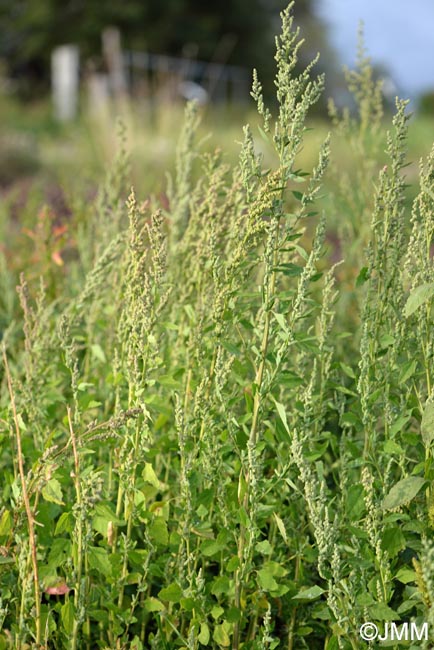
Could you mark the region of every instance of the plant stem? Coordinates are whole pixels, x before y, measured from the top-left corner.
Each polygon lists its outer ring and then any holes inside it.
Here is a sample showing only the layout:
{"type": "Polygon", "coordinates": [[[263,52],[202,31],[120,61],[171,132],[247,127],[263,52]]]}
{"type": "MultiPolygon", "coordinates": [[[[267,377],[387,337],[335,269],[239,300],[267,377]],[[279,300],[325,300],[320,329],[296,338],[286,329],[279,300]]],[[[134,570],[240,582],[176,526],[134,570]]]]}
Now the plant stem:
{"type": "Polygon", "coordinates": [[[74,472],[73,477],[79,516],[77,522],[77,553],[76,576],[76,583],[74,593],[74,602],[75,612],[71,644],[71,650],[76,650],[77,648],[79,625],[77,614],[79,606],[80,596],[83,561],[83,538],[82,515],[82,499],[80,481],[79,477],[80,473],[79,457],[77,449],[77,442],[73,428],[70,408],[68,405],[67,410],[67,414],[74,459],[74,472]]]}
{"type": "Polygon", "coordinates": [[[17,446],[18,466],[22,489],[23,499],[27,519],[29,535],[29,542],[33,569],[33,573],[35,604],[35,623],[36,635],[35,639],[37,648],[41,645],[41,610],[39,580],[37,554],[37,547],[34,523],[34,517],[31,508],[28,494],[24,469],[24,460],[22,450],[21,435],[11,376],[4,344],[2,352],[11,404],[15,428],[17,446]]]}
{"type": "MultiPolygon", "coordinates": [[[[278,242],[280,222],[280,218],[277,218],[275,225],[273,249],[272,269],[268,284],[266,295],[267,303],[265,306],[265,318],[264,327],[261,345],[261,356],[259,365],[256,373],[255,382],[256,389],[254,399],[252,421],[249,438],[249,448],[254,449],[257,442],[259,416],[262,399],[261,392],[269,341],[271,321],[271,306],[275,291],[276,277],[276,272],[278,249],[278,242]]],[[[242,582],[242,571],[245,545],[246,541],[246,530],[244,525],[241,525],[238,549],[238,554],[240,565],[235,574],[235,595],[234,599],[236,608],[240,609],[241,602],[242,582]]],[[[240,624],[238,620],[234,626],[233,643],[232,650],[239,650],[240,636],[240,624]]],[[[246,478],[246,489],[244,497],[244,509],[248,512],[249,496],[249,488],[252,478],[249,471],[246,478]]]]}

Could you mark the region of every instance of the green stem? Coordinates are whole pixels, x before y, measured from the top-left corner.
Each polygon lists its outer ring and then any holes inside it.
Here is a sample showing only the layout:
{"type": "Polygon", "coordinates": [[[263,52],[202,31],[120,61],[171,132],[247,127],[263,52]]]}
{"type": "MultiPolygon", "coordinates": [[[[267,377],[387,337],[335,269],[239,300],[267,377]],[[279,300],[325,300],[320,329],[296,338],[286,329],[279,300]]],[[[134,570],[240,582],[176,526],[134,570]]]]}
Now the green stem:
{"type": "Polygon", "coordinates": [[[73,477],[76,496],[76,501],[78,513],[77,526],[77,547],[76,570],[76,581],[74,593],[74,602],[75,612],[71,642],[71,650],[77,650],[78,645],[78,637],[80,625],[77,615],[80,601],[83,564],[83,533],[82,510],[82,498],[80,482],[80,468],[78,451],[76,438],[72,423],[71,410],[68,405],[67,412],[70,436],[73,451],[74,461],[74,472],[73,477]]]}
{"type": "MultiPolygon", "coordinates": [[[[255,391],[252,421],[249,438],[249,446],[252,450],[256,447],[258,435],[259,415],[262,402],[262,387],[270,334],[271,322],[271,313],[272,299],[274,296],[276,280],[276,273],[275,269],[277,265],[279,228],[280,224],[280,218],[277,218],[275,226],[273,248],[272,270],[268,280],[266,295],[267,304],[265,306],[265,320],[260,352],[261,356],[255,379],[255,391]]],[[[243,578],[244,553],[246,541],[246,527],[241,524],[238,551],[238,556],[240,564],[239,568],[235,571],[235,592],[234,601],[236,609],[240,609],[243,578]]],[[[234,626],[233,642],[232,650],[239,650],[240,644],[240,623],[237,621],[234,626]]],[[[249,471],[246,478],[246,489],[243,502],[244,508],[248,513],[249,499],[249,489],[252,478],[249,471]]]]}
{"type": "Polygon", "coordinates": [[[35,605],[35,637],[36,647],[41,646],[41,599],[39,583],[37,552],[37,544],[34,525],[34,518],[30,503],[27,487],[24,466],[24,460],[21,441],[21,434],[15,400],[15,396],[12,385],[12,380],[6,354],[5,346],[3,344],[3,358],[5,369],[15,428],[17,449],[17,458],[23,498],[27,521],[29,534],[29,541],[33,573],[35,605]]]}

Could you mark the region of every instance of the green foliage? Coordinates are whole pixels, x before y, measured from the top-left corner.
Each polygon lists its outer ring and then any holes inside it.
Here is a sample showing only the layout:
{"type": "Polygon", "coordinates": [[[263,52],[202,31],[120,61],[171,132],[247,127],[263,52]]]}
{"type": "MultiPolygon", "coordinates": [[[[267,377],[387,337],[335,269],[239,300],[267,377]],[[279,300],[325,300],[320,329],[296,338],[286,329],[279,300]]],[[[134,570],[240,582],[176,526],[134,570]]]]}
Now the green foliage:
{"type": "MultiPolygon", "coordinates": [[[[57,0],[26,0],[13,6],[6,0],[0,0],[0,54],[12,74],[26,75],[28,81],[37,76],[37,81],[49,78],[50,55],[54,47],[71,42],[79,45],[83,62],[90,59],[101,66],[101,34],[103,29],[113,24],[121,30],[124,47],[181,56],[186,46],[190,48],[190,53],[202,60],[212,60],[219,51],[225,59],[228,55],[232,63],[270,68],[269,64],[272,54],[272,25],[275,17],[283,5],[282,0],[275,0],[265,3],[255,0],[249,3],[227,0],[224,12],[219,2],[200,2],[196,0],[173,0],[163,3],[152,0],[129,0],[123,3],[102,3],[95,0],[71,0],[67,3],[57,0]]],[[[306,10],[310,0],[300,0],[300,10],[306,10]]]]}
{"type": "Polygon", "coordinates": [[[314,62],[297,75],[300,42],[289,7],[282,15],[283,31],[277,42],[276,109],[267,106],[257,73],[251,90],[259,111],[262,155],[251,127],[246,125],[237,165],[228,164],[221,151],[205,151],[196,144],[196,107],[188,106],[167,203],[143,202],[128,188],[129,166],[122,131],[120,153],[96,200],[91,221],[79,211],[70,217],[71,253],[59,267],[59,240],[51,235],[49,215],[43,211],[33,225],[34,261],[17,283],[6,264],[1,267],[2,378],[0,398],[0,581],[0,648],[132,648],[264,650],[278,648],[363,648],[358,629],[366,621],[431,621],[434,616],[434,563],[431,539],[434,525],[433,411],[434,151],[420,163],[419,184],[411,207],[406,199],[407,103],[398,100],[392,124],[382,124],[379,95],[364,58],[348,80],[361,109],[357,117],[333,115],[335,129],[369,154],[365,167],[371,171],[354,190],[361,212],[352,211],[349,181],[324,201],[321,190],[338,172],[329,135],[319,147],[315,166],[305,173],[298,164],[306,135],[306,118],[322,93],[324,79],[314,75],[314,62]],[[340,243],[345,259],[337,263],[327,258],[327,211],[340,209],[357,234],[359,251],[352,250],[344,231],[340,243]],[[367,135],[375,131],[386,143],[387,164],[367,135]],[[347,278],[351,277],[352,330],[348,330],[347,278]]]}

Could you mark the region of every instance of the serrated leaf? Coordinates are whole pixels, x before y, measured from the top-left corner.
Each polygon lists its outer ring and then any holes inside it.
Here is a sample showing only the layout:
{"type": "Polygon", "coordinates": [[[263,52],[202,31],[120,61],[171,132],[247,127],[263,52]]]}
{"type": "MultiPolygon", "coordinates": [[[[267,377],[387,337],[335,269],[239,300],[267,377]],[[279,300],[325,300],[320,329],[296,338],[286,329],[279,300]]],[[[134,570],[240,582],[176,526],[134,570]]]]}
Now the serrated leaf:
{"type": "Polygon", "coordinates": [[[426,302],[432,298],[434,294],[434,283],[426,283],[415,288],[411,293],[404,308],[404,314],[407,318],[411,315],[426,302]]]}
{"type": "Polygon", "coordinates": [[[42,489],[42,495],[46,501],[52,502],[60,505],[64,505],[62,498],[62,491],[60,482],[56,478],[51,478],[42,489]]]}
{"type": "Polygon", "coordinates": [[[414,498],[426,482],[426,480],[421,477],[411,476],[401,480],[391,488],[388,494],[384,499],[383,504],[383,508],[386,510],[391,510],[406,504],[414,498]]]}
{"type": "Polygon", "coordinates": [[[434,402],[427,402],[425,406],[424,411],[422,416],[421,427],[421,432],[424,443],[426,447],[429,447],[434,440],[434,402]]]}

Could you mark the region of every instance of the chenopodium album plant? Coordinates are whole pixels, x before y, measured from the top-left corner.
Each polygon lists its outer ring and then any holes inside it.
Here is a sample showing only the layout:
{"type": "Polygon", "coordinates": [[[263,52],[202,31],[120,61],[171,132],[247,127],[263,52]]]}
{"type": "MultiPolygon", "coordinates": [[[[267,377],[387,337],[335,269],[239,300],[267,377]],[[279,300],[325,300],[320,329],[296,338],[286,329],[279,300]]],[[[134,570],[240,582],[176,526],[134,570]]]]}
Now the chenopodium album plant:
{"type": "MultiPolygon", "coordinates": [[[[221,152],[203,153],[196,146],[197,106],[189,104],[178,150],[175,176],[168,186],[169,209],[161,210],[154,199],[141,203],[132,189],[124,209],[121,202],[128,182],[128,162],[123,149],[97,202],[97,218],[91,224],[72,216],[71,230],[77,234],[77,255],[66,267],[70,280],[53,302],[43,280],[35,296],[23,276],[18,289],[22,312],[2,335],[3,378],[1,398],[2,451],[0,648],[217,649],[325,648],[329,650],[363,647],[358,628],[365,622],[434,624],[434,548],[431,540],[434,523],[432,448],[434,433],[432,302],[434,294],[434,152],[420,164],[420,188],[409,218],[405,194],[407,104],[400,101],[386,137],[388,164],[373,157],[368,164],[378,170],[369,223],[358,224],[368,247],[354,286],[357,331],[347,332],[336,263],[327,269],[326,218],[321,207],[348,205],[348,183],[338,187],[326,205],[320,196],[330,158],[330,136],[321,145],[316,166],[308,173],[297,169],[297,158],[304,142],[307,115],[323,91],[324,78],[312,76],[316,60],[297,75],[299,32],[293,29],[292,5],[282,14],[283,28],[277,44],[277,117],[266,107],[256,73],[251,92],[263,122],[259,133],[274,156],[275,167],[266,170],[249,126],[245,126],[238,166],[230,168],[221,152]]],[[[378,92],[363,56],[360,70],[349,77],[361,110],[353,128],[361,139],[372,111],[378,114],[378,92]]],[[[364,185],[360,192],[362,203],[369,198],[364,185]]],[[[381,114],[374,126],[381,131],[381,114]]],[[[341,119],[334,109],[335,127],[341,119]]]]}

